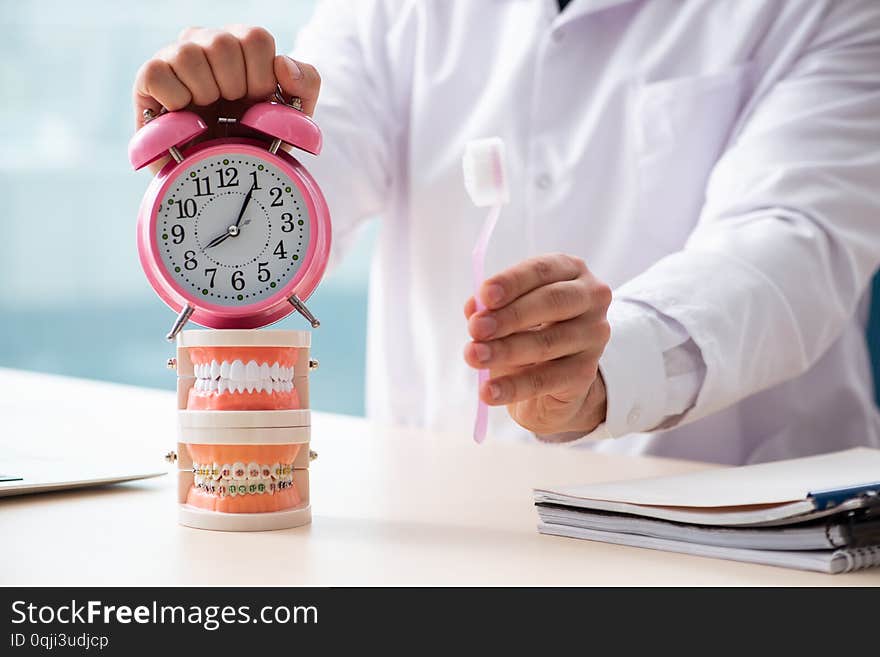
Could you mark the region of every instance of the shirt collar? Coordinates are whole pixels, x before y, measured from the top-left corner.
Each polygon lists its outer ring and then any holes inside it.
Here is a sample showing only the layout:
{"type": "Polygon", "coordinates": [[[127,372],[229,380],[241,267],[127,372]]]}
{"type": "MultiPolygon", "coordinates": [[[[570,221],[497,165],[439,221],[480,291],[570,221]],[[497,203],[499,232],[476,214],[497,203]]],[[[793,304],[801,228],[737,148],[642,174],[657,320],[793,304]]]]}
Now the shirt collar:
{"type": "MultiPolygon", "coordinates": [[[[559,17],[559,23],[565,23],[572,19],[590,14],[596,13],[613,7],[619,5],[631,3],[638,0],[571,0],[559,17]]],[[[558,7],[557,0],[552,0],[554,4],[558,7]]]]}

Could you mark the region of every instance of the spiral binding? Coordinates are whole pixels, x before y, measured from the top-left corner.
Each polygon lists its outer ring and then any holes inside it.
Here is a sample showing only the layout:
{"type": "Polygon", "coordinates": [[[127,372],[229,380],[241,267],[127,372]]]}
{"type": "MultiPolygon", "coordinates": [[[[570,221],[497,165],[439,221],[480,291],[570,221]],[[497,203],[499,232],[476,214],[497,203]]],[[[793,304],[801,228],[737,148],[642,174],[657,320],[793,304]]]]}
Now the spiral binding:
{"type": "Polygon", "coordinates": [[[846,567],[840,572],[849,572],[868,568],[876,566],[880,566],[880,545],[845,549],[836,551],[833,556],[834,558],[843,557],[846,561],[846,567]]]}

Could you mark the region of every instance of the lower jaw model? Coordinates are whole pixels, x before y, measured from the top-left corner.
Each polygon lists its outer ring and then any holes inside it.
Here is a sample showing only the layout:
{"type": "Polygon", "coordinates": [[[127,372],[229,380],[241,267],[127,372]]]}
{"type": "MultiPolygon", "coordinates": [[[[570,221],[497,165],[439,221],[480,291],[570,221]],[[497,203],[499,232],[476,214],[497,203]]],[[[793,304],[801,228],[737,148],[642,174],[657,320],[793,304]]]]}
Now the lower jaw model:
{"type": "Polygon", "coordinates": [[[195,383],[188,393],[187,410],[280,410],[300,408],[300,399],[293,382],[297,348],[281,347],[194,347],[189,350],[195,373],[195,383]]]}
{"type": "Polygon", "coordinates": [[[301,504],[301,497],[293,481],[293,463],[302,445],[294,444],[266,445],[204,445],[188,444],[188,448],[193,464],[194,483],[187,495],[186,504],[205,510],[229,513],[261,513],[286,510],[301,504]]]}

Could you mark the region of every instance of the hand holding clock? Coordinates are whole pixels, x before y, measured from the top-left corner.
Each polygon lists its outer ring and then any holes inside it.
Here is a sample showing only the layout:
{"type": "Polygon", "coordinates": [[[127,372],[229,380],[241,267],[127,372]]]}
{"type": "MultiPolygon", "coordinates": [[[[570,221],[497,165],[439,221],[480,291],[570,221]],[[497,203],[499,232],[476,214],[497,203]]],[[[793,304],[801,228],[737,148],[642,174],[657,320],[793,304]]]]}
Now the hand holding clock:
{"type": "MultiPolygon", "coordinates": [[[[177,42],[162,49],[140,67],[134,83],[133,96],[136,129],[143,125],[143,110],[148,109],[156,113],[163,107],[170,111],[188,108],[200,114],[210,128],[201,139],[217,137],[218,100],[233,101],[225,104],[224,113],[238,115],[247,107],[271,97],[278,83],[287,96],[298,96],[302,101],[302,109],[309,117],[313,114],[320,88],[320,76],[313,66],[276,54],[274,37],[263,28],[240,25],[233,25],[223,29],[188,28],[182,32],[177,42]]],[[[164,159],[150,166],[155,173],[164,164],[164,159]]]]}
{"type": "Polygon", "coordinates": [[[321,82],[315,68],[276,54],[274,38],[262,27],[232,26],[224,30],[186,29],[175,43],[161,50],[138,70],[133,91],[137,131],[129,145],[129,159],[136,170],[148,165],[162,182],[147,189],[138,219],[138,250],[152,288],[179,314],[167,338],[172,340],[190,319],[207,327],[258,328],[298,310],[314,328],[320,324],[304,303],[320,281],[328,260],[331,230],[327,206],[319,187],[304,166],[285,151],[291,147],[318,154],[321,143],[320,128],[306,117],[313,113],[321,82]],[[247,224],[246,211],[258,200],[262,211],[258,225],[251,226],[244,240],[236,239],[247,224]],[[198,230],[207,231],[226,228],[204,244],[198,230]],[[228,246],[210,257],[205,251],[225,242],[228,246]],[[243,200],[239,194],[246,179],[250,184],[243,200]],[[176,161],[154,159],[165,152],[176,161]],[[286,105],[270,103],[283,94],[286,105]]]}

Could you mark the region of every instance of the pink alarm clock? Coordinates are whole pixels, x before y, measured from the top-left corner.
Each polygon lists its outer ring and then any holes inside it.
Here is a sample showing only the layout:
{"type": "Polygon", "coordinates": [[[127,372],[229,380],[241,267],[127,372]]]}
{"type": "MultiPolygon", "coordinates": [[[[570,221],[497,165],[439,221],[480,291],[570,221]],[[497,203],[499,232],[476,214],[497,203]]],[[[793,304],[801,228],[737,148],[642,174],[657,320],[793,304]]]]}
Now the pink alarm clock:
{"type": "MultiPolygon", "coordinates": [[[[300,110],[299,98],[289,104],[276,92],[277,102],[256,103],[236,122],[256,132],[259,138],[221,137],[183,148],[208,129],[201,117],[190,111],[165,112],[155,117],[145,111],[146,122],[129,143],[129,159],[136,170],[170,154],[171,159],[157,174],[143,197],[138,216],[137,243],[141,265],[155,292],[179,315],[167,339],[172,340],[189,319],[205,327],[229,329],[256,328],[273,323],[296,309],[315,327],[320,324],[304,303],[316,288],[326,268],[331,242],[331,227],[328,209],[320,188],[302,164],[280,147],[285,143],[317,156],[322,148],[320,128],[300,110]]],[[[235,124],[235,118],[220,118],[222,123],[235,124]]]]}

